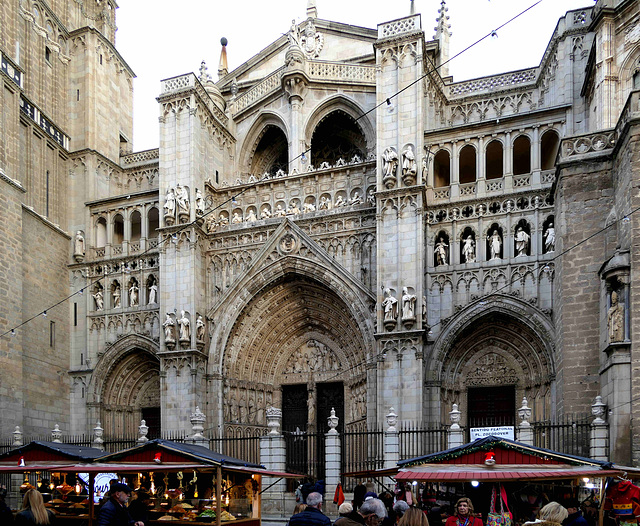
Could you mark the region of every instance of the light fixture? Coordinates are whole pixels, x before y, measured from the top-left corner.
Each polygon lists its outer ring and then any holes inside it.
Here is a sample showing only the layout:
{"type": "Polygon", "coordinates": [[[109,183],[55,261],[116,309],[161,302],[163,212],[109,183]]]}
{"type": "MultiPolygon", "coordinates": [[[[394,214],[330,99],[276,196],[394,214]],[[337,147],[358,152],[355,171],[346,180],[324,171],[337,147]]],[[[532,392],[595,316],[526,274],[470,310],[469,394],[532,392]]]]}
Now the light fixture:
{"type": "Polygon", "coordinates": [[[479,486],[479,481],[475,480],[472,480],[471,482],[471,486],[474,487],[474,488],[479,486]]]}
{"type": "Polygon", "coordinates": [[[549,273],[550,271],[551,270],[549,265],[547,264],[545,264],[542,270],[544,271],[542,272],[549,273]]]}
{"type": "Polygon", "coordinates": [[[392,113],[394,110],[394,106],[389,98],[386,99],[387,109],[388,113],[392,113]]]}
{"type": "Polygon", "coordinates": [[[16,332],[15,329],[11,329],[11,336],[14,337],[16,336],[16,332]]]}
{"type": "Polygon", "coordinates": [[[233,196],[232,199],[232,205],[237,206],[238,204],[238,203],[235,196],[233,196]]]}
{"type": "Polygon", "coordinates": [[[47,313],[46,310],[42,312],[42,317],[45,318],[47,317],[47,313]]]}
{"type": "Polygon", "coordinates": [[[583,482],[587,483],[591,480],[587,477],[584,477],[583,480],[583,482]]]}
{"type": "Polygon", "coordinates": [[[623,216],[622,223],[626,224],[630,223],[630,218],[627,216],[625,216],[624,218],[623,216]]]}
{"type": "Polygon", "coordinates": [[[490,35],[493,39],[497,39],[498,37],[497,30],[492,30],[490,35]]]}
{"type": "Polygon", "coordinates": [[[413,486],[417,486],[418,483],[415,479],[412,483],[413,486]]]}
{"type": "Polygon", "coordinates": [[[307,158],[305,154],[306,152],[303,151],[301,155],[301,160],[302,164],[306,164],[308,159],[307,158]]]}

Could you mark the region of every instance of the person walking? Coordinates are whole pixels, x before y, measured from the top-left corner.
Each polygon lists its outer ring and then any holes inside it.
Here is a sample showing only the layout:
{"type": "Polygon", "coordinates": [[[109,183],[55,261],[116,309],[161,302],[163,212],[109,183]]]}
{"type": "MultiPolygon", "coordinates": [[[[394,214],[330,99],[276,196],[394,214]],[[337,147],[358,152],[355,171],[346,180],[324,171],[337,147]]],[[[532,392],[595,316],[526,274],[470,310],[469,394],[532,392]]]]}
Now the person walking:
{"type": "Polygon", "coordinates": [[[321,511],[322,507],[322,495],[317,492],[310,492],[306,499],[306,507],[303,511],[292,516],[289,521],[289,526],[331,526],[331,520],[321,511]]]}
{"type": "Polygon", "coordinates": [[[383,502],[376,498],[369,498],[364,501],[358,510],[354,510],[350,514],[335,521],[334,526],[358,526],[362,525],[371,526],[380,526],[387,514],[385,506],[383,502]]]}
{"type": "Polygon", "coordinates": [[[23,509],[16,516],[15,525],[55,525],[55,515],[52,511],[45,508],[42,494],[35,489],[29,489],[25,494],[23,500],[23,509]]]}
{"type": "Polygon", "coordinates": [[[455,514],[447,519],[445,526],[483,526],[482,519],[474,516],[474,509],[471,500],[466,497],[462,497],[456,502],[455,509],[455,514]]]}
{"type": "Polygon", "coordinates": [[[135,521],[130,515],[127,508],[125,506],[131,494],[132,490],[128,485],[118,482],[112,485],[110,491],[110,499],[101,507],[97,524],[99,526],[145,526],[143,521],[135,521]]]}

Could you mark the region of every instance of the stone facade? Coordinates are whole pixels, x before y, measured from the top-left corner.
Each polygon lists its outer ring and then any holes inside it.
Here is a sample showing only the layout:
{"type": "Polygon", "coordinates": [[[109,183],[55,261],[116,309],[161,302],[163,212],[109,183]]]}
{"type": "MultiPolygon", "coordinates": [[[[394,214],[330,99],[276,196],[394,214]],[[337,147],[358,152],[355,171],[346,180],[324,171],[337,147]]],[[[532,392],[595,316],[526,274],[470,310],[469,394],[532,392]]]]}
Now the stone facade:
{"type": "Polygon", "coordinates": [[[635,373],[635,269],[636,197],[640,71],[639,1],[603,0],[561,18],[538,67],[456,83],[437,67],[448,59],[449,33],[445,5],[439,10],[435,38],[423,31],[422,15],[415,14],[368,29],[317,19],[316,11],[247,63],[213,81],[206,68],[162,81],[159,97],[160,145],[157,150],[132,152],[132,72],[115,48],[115,4],[82,0],[49,3],[12,0],[0,7],[3,142],[0,146],[1,275],[0,330],[16,332],[0,339],[2,409],[7,417],[1,432],[7,436],[20,424],[26,435],[48,432],[56,423],[71,433],[90,433],[99,419],[107,436],[136,434],[142,418],[153,433],[190,430],[189,415],[199,406],[210,430],[258,435],[266,431],[268,407],[283,409],[283,427],[325,431],[329,409],[334,406],[342,429],[382,426],[392,405],[402,421],[446,422],[453,403],[461,408],[464,426],[480,422],[516,424],[517,407],[526,396],[533,422],[585,414],[598,394],[607,406],[612,460],[639,463],[640,432],[633,423],[640,387],[635,373]],[[52,366],[35,372],[28,361],[36,358],[52,366]],[[56,403],[40,404],[42,391],[56,403]]]}

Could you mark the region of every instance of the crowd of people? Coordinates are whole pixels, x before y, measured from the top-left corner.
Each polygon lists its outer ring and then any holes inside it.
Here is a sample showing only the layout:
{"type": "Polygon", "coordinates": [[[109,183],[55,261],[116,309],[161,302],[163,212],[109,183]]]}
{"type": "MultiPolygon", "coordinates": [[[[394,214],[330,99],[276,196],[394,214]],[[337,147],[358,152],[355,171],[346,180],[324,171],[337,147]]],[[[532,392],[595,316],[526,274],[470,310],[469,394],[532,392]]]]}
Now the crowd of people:
{"type": "MultiPolygon", "coordinates": [[[[429,512],[418,507],[410,490],[394,496],[389,491],[378,495],[372,491],[364,493],[356,487],[353,501],[341,503],[338,510],[339,516],[333,521],[322,511],[323,499],[321,492],[311,492],[306,498],[306,502],[301,501],[297,503],[293,514],[289,521],[288,526],[380,526],[484,526],[481,514],[475,512],[471,499],[464,497],[458,499],[452,511],[448,506],[433,507],[429,512]]],[[[548,503],[539,510],[537,517],[521,526],[590,526],[582,515],[577,499],[568,499],[561,504],[554,501],[548,503]]]]}

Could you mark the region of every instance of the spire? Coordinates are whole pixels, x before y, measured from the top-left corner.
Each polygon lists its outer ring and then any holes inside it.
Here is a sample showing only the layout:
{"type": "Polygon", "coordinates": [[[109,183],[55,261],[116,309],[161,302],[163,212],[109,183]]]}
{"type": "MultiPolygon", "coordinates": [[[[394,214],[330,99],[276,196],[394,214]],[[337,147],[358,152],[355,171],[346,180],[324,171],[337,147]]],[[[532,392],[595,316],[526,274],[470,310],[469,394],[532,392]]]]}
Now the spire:
{"type": "Polygon", "coordinates": [[[227,38],[222,37],[220,41],[222,47],[220,56],[220,60],[218,70],[218,78],[220,79],[228,74],[228,68],[227,59],[226,46],[228,42],[227,38]]]}
{"type": "Polygon", "coordinates": [[[316,4],[316,0],[308,0],[307,5],[307,18],[317,18],[318,14],[316,4]]]}
{"type": "Polygon", "coordinates": [[[410,16],[415,15],[415,0],[410,0],[410,16]]]}
{"type": "MultiPolygon", "coordinates": [[[[449,15],[447,14],[448,10],[445,0],[441,0],[441,5],[438,11],[439,14],[436,20],[437,25],[434,29],[436,32],[434,39],[439,41],[439,60],[437,61],[437,65],[442,64],[449,60],[449,44],[452,33],[450,32],[449,15]]],[[[443,78],[449,76],[448,64],[446,64],[440,68],[440,74],[443,78]]]]}

